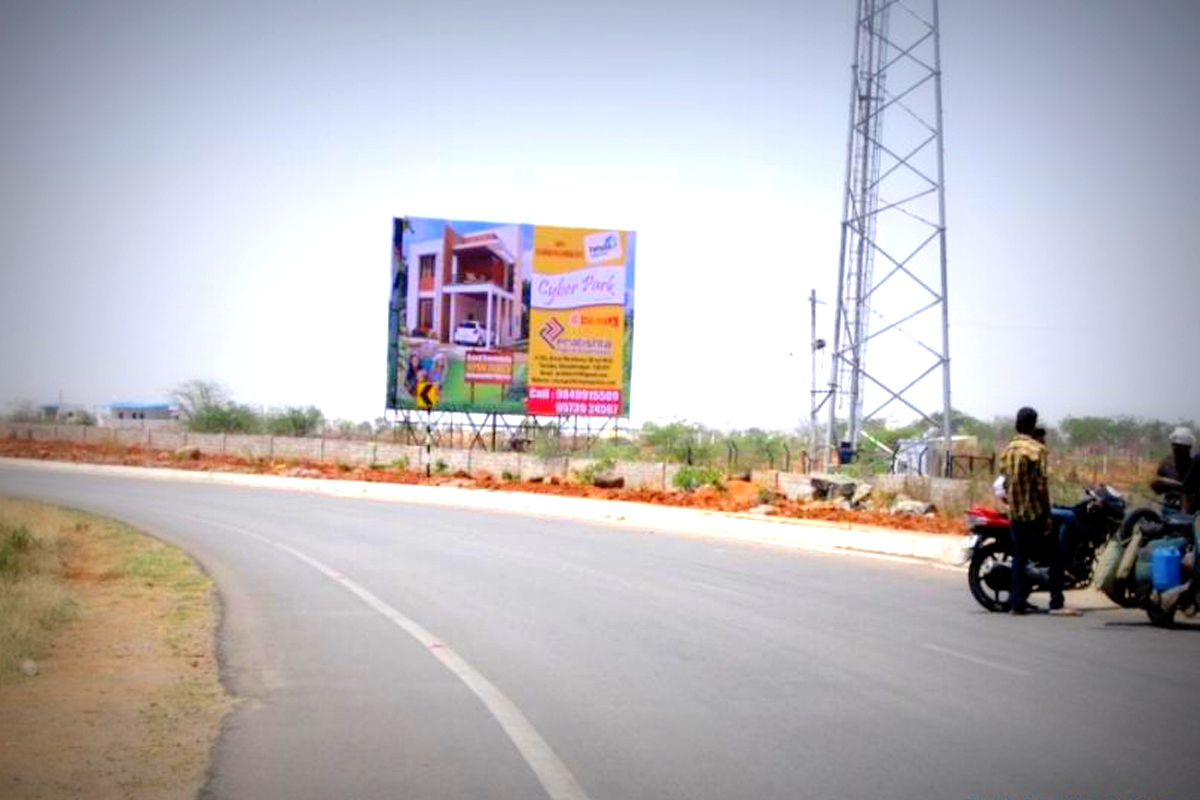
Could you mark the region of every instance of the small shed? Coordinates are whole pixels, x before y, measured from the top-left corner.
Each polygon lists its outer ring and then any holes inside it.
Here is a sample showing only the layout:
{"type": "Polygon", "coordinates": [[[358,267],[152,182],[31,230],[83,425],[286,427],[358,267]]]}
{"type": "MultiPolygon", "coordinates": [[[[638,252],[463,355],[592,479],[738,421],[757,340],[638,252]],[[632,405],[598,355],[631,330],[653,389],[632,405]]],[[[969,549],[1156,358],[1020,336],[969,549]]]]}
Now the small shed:
{"type": "Polygon", "coordinates": [[[178,415],[176,407],[166,402],[120,402],[109,404],[106,408],[107,412],[104,416],[107,421],[117,424],[127,421],[167,421],[177,419],[178,415]]]}

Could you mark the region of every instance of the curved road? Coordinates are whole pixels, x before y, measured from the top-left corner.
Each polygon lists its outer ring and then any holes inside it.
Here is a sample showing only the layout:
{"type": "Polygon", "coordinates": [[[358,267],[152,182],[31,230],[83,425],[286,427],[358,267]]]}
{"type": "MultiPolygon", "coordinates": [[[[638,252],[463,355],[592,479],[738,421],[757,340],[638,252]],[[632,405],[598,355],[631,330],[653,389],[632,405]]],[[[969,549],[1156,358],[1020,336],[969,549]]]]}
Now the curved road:
{"type": "Polygon", "coordinates": [[[1078,619],[987,615],[970,599],[962,573],[879,560],[512,515],[196,483],[151,481],[0,467],[0,494],[47,500],[119,518],[188,549],[214,577],[225,607],[220,642],[226,682],[244,701],[226,721],[205,795],[217,798],[567,798],[592,800],[762,798],[1195,798],[1200,769],[1200,624],[1160,632],[1135,611],[1096,611],[1078,619]]]}

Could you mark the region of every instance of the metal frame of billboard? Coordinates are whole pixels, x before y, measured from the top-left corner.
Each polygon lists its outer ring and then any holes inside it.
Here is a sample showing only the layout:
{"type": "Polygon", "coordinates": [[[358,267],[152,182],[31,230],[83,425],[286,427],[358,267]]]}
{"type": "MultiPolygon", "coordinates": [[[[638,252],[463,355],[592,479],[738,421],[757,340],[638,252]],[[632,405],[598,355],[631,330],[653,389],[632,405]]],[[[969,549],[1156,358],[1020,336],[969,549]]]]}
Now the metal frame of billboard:
{"type": "Polygon", "coordinates": [[[388,333],[389,337],[386,410],[401,412],[418,408],[415,389],[436,382],[439,395],[436,411],[495,415],[499,417],[629,417],[636,234],[632,231],[410,217],[393,220],[393,251],[388,333]]]}
{"type": "Polygon", "coordinates": [[[539,435],[552,434],[560,443],[571,442],[570,450],[586,450],[610,429],[618,437],[621,430],[619,417],[589,417],[547,416],[397,409],[389,412],[395,416],[384,416],[392,426],[392,440],[412,445],[431,444],[438,447],[454,447],[456,426],[459,440],[470,440],[463,446],[471,451],[477,448],[487,451],[524,450],[539,435]],[[520,446],[513,446],[518,441],[527,443],[520,446]]]}

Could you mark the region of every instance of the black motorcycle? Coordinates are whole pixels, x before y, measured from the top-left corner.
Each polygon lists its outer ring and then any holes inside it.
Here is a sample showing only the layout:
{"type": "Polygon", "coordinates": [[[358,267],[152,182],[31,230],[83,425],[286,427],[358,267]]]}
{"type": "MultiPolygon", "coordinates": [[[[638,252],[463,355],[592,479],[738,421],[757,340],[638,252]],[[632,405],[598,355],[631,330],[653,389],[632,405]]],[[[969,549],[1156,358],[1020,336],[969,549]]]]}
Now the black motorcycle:
{"type": "MultiPolygon", "coordinates": [[[[1055,546],[1061,548],[1064,570],[1063,589],[1083,588],[1091,582],[1098,549],[1120,528],[1127,504],[1119,492],[1106,485],[1085,489],[1084,498],[1073,506],[1054,505],[1051,512],[1052,533],[1037,539],[1027,561],[1026,584],[1030,592],[1048,591],[1050,585],[1048,547],[1055,546]]],[[[988,611],[1005,612],[1011,608],[1012,542],[1010,522],[1006,513],[976,505],[966,515],[971,529],[965,546],[969,555],[968,582],[973,597],[988,611]]]]}

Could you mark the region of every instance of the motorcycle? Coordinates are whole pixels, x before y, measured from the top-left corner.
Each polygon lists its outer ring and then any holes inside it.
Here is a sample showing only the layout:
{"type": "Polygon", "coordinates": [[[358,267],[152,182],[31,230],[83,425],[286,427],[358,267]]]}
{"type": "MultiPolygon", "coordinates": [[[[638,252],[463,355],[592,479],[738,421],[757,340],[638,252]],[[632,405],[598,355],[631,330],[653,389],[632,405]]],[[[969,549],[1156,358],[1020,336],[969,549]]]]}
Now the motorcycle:
{"type": "Polygon", "coordinates": [[[1096,588],[1122,606],[1145,609],[1153,626],[1172,627],[1177,610],[1191,617],[1200,609],[1200,582],[1196,578],[1196,556],[1199,533],[1196,515],[1186,513],[1169,500],[1173,491],[1177,493],[1182,488],[1177,481],[1158,479],[1168,485],[1167,499],[1160,504],[1161,512],[1149,507],[1139,508],[1130,513],[1118,531],[1111,535],[1096,570],[1096,588]]]}
{"type": "MultiPolygon", "coordinates": [[[[1126,502],[1120,493],[1105,485],[1086,489],[1082,500],[1072,506],[1054,505],[1051,511],[1052,533],[1039,538],[1028,558],[1026,570],[1026,585],[1030,592],[1048,591],[1050,586],[1048,546],[1060,546],[1063,559],[1063,589],[1085,588],[1091,582],[1098,549],[1119,530],[1125,514],[1126,502]]],[[[965,543],[968,562],[968,583],[973,597],[988,611],[1005,612],[1011,608],[1011,577],[1012,541],[1009,517],[1006,513],[977,504],[966,513],[970,531],[965,543]]]]}

